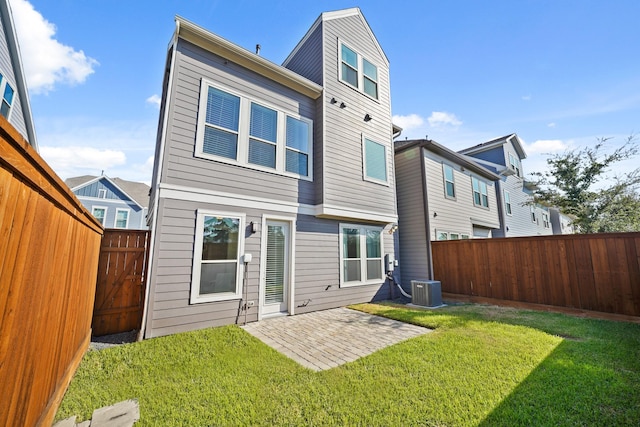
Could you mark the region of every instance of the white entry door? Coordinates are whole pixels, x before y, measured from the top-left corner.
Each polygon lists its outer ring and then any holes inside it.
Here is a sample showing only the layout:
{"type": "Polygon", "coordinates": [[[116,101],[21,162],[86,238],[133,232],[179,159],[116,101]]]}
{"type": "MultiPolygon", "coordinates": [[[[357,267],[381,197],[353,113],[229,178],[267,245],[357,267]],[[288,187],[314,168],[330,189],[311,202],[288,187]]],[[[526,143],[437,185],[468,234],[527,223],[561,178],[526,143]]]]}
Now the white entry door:
{"type": "Polygon", "coordinates": [[[288,222],[271,220],[267,220],[266,225],[266,249],[265,276],[265,289],[263,294],[262,309],[263,316],[267,316],[275,314],[284,313],[288,312],[289,271],[290,253],[289,255],[290,239],[290,226],[288,222]]]}

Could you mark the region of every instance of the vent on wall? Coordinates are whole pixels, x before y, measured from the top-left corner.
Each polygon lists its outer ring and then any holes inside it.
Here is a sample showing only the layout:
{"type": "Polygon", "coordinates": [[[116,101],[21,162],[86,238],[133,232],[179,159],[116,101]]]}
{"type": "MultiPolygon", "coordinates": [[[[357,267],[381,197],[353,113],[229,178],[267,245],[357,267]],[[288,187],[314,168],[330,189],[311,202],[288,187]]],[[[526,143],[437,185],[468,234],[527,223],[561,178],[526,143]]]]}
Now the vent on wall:
{"type": "Polygon", "coordinates": [[[440,281],[423,281],[411,280],[412,292],[412,304],[428,307],[437,307],[442,306],[441,285],[440,281]]]}

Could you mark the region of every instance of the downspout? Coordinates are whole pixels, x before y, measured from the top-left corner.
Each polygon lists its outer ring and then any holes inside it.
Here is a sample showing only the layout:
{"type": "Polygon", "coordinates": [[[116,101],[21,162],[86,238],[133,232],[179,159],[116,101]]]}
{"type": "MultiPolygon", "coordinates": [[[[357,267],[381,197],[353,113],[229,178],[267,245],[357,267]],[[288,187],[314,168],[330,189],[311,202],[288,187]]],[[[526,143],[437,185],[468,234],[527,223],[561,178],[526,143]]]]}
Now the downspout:
{"type": "Polygon", "coordinates": [[[149,251],[149,258],[147,264],[145,296],[141,324],[141,328],[138,334],[137,341],[141,341],[145,337],[149,303],[149,298],[151,285],[150,281],[153,264],[153,255],[158,217],[160,184],[161,180],[164,151],[166,140],[167,127],[172,87],[178,37],[180,28],[180,23],[176,19],[176,28],[171,47],[171,63],[169,73],[169,80],[167,86],[167,92],[165,100],[165,106],[160,143],[159,158],[157,159],[158,169],[156,175],[156,182],[151,184],[155,187],[154,195],[153,214],[150,228],[149,251]]]}
{"type": "Polygon", "coordinates": [[[421,173],[423,196],[423,206],[425,223],[427,260],[428,270],[428,280],[434,280],[433,268],[430,227],[430,220],[427,189],[427,178],[425,162],[425,148],[421,146],[420,150],[421,173]]]}

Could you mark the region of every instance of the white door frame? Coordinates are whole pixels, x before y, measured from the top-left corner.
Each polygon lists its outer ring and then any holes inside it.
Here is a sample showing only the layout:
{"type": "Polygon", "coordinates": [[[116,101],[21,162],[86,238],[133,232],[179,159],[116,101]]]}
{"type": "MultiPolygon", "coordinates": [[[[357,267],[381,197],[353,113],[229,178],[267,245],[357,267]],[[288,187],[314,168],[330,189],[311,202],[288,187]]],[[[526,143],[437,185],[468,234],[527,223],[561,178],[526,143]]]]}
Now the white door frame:
{"type": "Polygon", "coordinates": [[[287,249],[289,252],[289,266],[287,274],[288,287],[287,290],[287,301],[288,315],[293,315],[295,302],[294,294],[295,288],[295,254],[296,216],[281,216],[277,215],[263,214],[261,228],[260,261],[260,275],[259,290],[258,313],[258,320],[263,319],[263,303],[265,295],[266,279],[267,227],[267,221],[269,220],[285,222],[289,224],[289,245],[287,249]]]}

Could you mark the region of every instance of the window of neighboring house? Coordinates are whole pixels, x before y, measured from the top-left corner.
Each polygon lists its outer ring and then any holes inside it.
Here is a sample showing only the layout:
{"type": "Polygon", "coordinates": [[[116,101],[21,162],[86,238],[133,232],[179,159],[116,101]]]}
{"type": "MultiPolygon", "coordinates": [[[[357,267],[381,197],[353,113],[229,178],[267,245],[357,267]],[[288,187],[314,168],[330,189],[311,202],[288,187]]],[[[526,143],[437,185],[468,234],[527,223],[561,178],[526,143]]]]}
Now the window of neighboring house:
{"type": "Polygon", "coordinates": [[[10,113],[13,101],[14,95],[14,90],[2,75],[0,75],[0,89],[4,84],[2,103],[0,107],[0,113],[6,118],[8,118],[10,113]]]}
{"type": "Polygon", "coordinates": [[[550,228],[549,215],[545,212],[543,212],[542,215],[543,227],[546,228],[550,228]]]}
{"type": "Polygon", "coordinates": [[[531,218],[532,222],[537,223],[536,209],[535,206],[531,205],[530,208],[531,218]]]}
{"type": "Polygon", "coordinates": [[[448,240],[448,233],[446,232],[438,231],[436,234],[436,239],[439,241],[448,240]]]}
{"type": "Polygon", "coordinates": [[[312,121],[268,107],[252,100],[245,96],[239,96],[215,86],[210,82],[203,80],[200,107],[201,112],[196,135],[196,156],[218,161],[246,166],[251,168],[309,179],[312,174],[312,121]]]}
{"type": "Polygon", "coordinates": [[[513,154],[509,153],[509,159],[510,167],[515,171],[517,176],[519,177],[523,176],[521,174],[520,162],[519,159],[515,156],[513,154]]]}
{"type": "Polygon", "coordinates": [[[461,234],[461,239],[464,240],[468,240],[470,238],[468,234],[461,234]]]}
{"type": "Polygon", "coordinates": [[[351,286],[375,283],[379,283],[383,278],[382,251],[382,228],[378,227],[357,225],[341,224],[340,228],[341,242],[341,254],[340,252],[342,271],[341,286],[351,286]]]}
{"type": "Polygon", "coordinates": [[[460,235],[457,233],[450,233],[449,236],[449,240],[458,240],[460,239],[460,235]]]}
{"type": "Polygon", "coordinates": [[[377,66],[363,57],[351,48],[340,42],[340,80],[364,93],[374,99],[378,99],[379,95],[378,90],[378,71],[377,66]]]}
{"type": "Polygon", "coordinates": [[[487,187],[487,183],[474,177],[472,177],[473,197],[474,201],[474,205],[489,208],[488,197],[487,187]]]}
{"type": "Polygon", "coordinates": [[[445,190],[445,196],[448,198],[455,199],[455,191],[454,172],[452,167],[443,163],[444,178],[445,190]]]}
{"type": "Polygon", "coordinates": [[[376,182],[387,184],[387,157],[386,148],[384,145],[363,137],[363,147],[364,169],[364,179],[376,182]]]}
{"type": "Polygon", "coordinates": [[[98,189],[98,198],[105,199],[107,194],[107,190],[105,189],[98,189]]]}
{"type": "Polygon", "coordinates": [[[114,227],[117,228],[127,228],[128,224],[129,216],[129,210],[127,209],[116,209],[116,215],[114,227]]]}
{"type": "Polygon", "coordinates": [[[244,215],[215,213],[206,211],[198,211],[197,216],[191,295],[190,302],[194,303],[216,301],[240,298],[241,294],[241,266],[240,259],[243,248],[244,215]]]}
{"type": "Polygon", "coordinates": [[[510,198],[510,194],[509,192],[505,190],[504,193],[505,210],[507,215],[512,215],[512,207],[510,198]]]}
{"type": "Polygon", "coordinates": [[[105,226],[105,221],[107,208],[105,207],[98,207],[94,206],[93,208],[92,206],[92,214],[101,224],[101,225],[105,226]]]}

